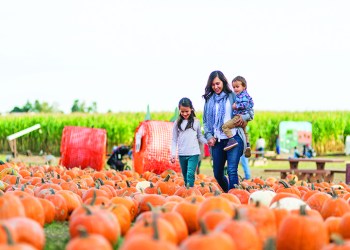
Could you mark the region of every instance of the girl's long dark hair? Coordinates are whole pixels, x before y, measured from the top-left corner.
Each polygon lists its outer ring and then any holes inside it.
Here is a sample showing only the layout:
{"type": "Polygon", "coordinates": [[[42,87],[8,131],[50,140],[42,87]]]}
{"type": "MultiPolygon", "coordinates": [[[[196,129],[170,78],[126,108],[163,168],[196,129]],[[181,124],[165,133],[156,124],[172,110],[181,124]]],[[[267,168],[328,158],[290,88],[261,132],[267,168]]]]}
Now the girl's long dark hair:
{"type": "MultiPolygon", "coordinates": [[[[194,121],[194,117],[196,117],[194,108],[193,107],[191,100],[189,98],[183,97],[179,102],[178,107],[180,110],[180,106],[187,107],[188,107],[191,109],[191,113],[188,119],[188,122],[186,126],[185,130],[189,128],[191,128],[194,130],[195,130],[193,127],[194,121]]],[[[181,124],[184,119],[181,114],[179,114],[179,118],[177,120],[177,126],[180,131],[182,131],[181,126],[181,124]]]]}
{"type": "Polygon", "coordinates": [[[229,87],[227,79],[224,74],[220,71],[216,70],[218,71],[213,71],[209,76],[206,87],[205,88],[205,92],[202,96],[205,100],[206,101],[211,97],[213,93],[215,93],[213,89],[212,88],[212,84],[213,80],[217,77],[223,82],[223,91],[226,93],[231,93],[232,91],[229,87]]]}

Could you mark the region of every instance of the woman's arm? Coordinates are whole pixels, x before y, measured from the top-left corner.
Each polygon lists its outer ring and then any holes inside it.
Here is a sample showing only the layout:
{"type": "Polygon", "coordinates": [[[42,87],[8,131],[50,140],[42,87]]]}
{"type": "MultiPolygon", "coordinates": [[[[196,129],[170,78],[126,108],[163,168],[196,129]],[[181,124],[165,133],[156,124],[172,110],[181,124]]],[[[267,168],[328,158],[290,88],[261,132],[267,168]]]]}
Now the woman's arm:
{"type": "Polygon", "coordinates": [[[211,133],[209,128],[207,124],[207,101],[204,106],[203,117],[203,123],[204,133],[204,137],[208,140],[213,137],[213,134],[211,133]]]}

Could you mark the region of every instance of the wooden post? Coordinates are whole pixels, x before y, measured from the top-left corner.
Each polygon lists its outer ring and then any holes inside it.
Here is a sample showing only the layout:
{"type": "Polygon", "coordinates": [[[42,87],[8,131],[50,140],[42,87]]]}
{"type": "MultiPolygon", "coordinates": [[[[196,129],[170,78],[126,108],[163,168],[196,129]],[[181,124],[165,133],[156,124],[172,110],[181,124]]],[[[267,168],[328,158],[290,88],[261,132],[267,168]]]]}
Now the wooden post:
{"type": "Polygon", "coordinates": [[[17,155],[16,140],[17,139],[12,139],[14,140],[9,141],[10,149],[11,147],[12,157],[15,158],[17,157],[17,155]]]}
{"type": "Polygon", "coordinates": [[[346,166],[345,180],[346,184],[350,184],[350,163],[347,163],[346,166]]]}
{"type": "Polygon", "coordinates": [[[20,137],[33,131],[41,128],[41,125],[39,124],[37,124],[35,125],[23,130],[8,136],[7,135],[7,139],[9,143],[12,153],[12,155],[15,159],[16,158],[18,153],[17,152],[16,142],[16,138],[20,137]]]}

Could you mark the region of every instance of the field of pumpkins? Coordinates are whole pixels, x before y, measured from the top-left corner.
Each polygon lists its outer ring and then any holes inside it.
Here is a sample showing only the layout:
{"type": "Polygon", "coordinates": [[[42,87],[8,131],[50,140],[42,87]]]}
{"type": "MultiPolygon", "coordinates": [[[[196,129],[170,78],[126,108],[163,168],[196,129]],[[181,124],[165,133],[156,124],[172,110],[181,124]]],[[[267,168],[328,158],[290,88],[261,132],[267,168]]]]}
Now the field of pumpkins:
{"type": "MultiPolygon", "coordinates": [[[[282,180],[273,177],[244,180],[236,188],[223,193],[213,176],[202,174],[196,176],[195,186],[190,188],[185,186],[182,176],[172,170],[167,170],[158,175],[147,171],[141,175],[131,170],[118,171],[112,170],[97,171],[91,168],[84,169],[45,165],[39,166],[6,163],[0,166],[0,249],[54,249],[47,240],[47,228],[54,224],[66,228],[69,236],[62,249],[74,250],[85,249],[153,249],[231,249],[247,250],[272,249],[284,250],[293,249],[350,249],[350,187],[342,182],[337,183],[321,182],[309,183],[298,180],[296,176],[291,174],[282,180]]],[[[56,236],[57,241],[63,240],[59,232],[56,236]]]]}

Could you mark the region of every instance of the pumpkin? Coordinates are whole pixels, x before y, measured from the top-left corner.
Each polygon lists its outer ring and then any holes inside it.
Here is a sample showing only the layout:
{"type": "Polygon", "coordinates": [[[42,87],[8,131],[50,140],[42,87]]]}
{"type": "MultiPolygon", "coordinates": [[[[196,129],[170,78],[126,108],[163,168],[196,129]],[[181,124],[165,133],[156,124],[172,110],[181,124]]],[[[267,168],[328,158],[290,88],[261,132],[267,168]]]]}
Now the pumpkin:
{"type": "Polygon", "coordinates": [[[141,181],[136,184],[136,188],[139,192],[143,192],[147,187],[150,187],[151,182],[144,180],[146,181],[141,181]]]}
{"type": "Polygon", "coordinates": [[[111,250],[113,249],[111,244],[106,238],[99,234],[88,234],[86,230],[82,227],[79,230],[79,236],[74,238],[70,240],[66,246],[65,250],[79,250],[92,249],[107,250],[111,250]]]}
{"type": "Polygon", "coordinates": [[[271,201],[276,194],[276,193],[270,190],[259,190],[250,194],[248,202],[248,204],[259,202],[264,205],[269,206],[271,201]]]}
{"type": "Polygon", "coordinates": [[[305,205],[306,209],[311,209],[305,202],[298,198],[290,197],[286,197],[281,199],[280,200],[273,203],[270,206],[271,209],[275,209],[275,208],[291,210],[299,209],[301,207],[299,206],[305,205]]]}
{"type": "Polygon", "coordinates": [[[69,221],[69,231],[72,239],[79,236],[79,227],[83,226],[89,234],[95,233],[104,236],[107,240],[113,244],[116,244],[120,236],[121,232],[120,226],[119,222],[117,218],[112,212],[105,209],[100,208],[96,207],[90,208],[86,206],[83,206],[83,211],[76,212],[78,211],[78,209],[74,210],[69,221]]]}
{"type": "Polygon", "coordinates": [[[224,232],[228,234],[233,239],[236,244],[237,250],[251,250],[262,249],[262,244],[256,229],[255,228],[252,223],[245,220],[241,220],[238,209],[237,210],[233,219],[227,219],[222,221],[216,226],[214,230],[218,232],[224,232]]]}
{"type": "Polygon", "coordinates": [[[324,223],[317,218],[312,216],[308,216],[305,211],[306,206],[304,205],[300,207],[300,213],[296,215],[297,214],[288,214],[285,218],[281,223],[277,233],[277,238],[276,242],[277,250],[292,250],[296,249],[301,250],[318,250],[328,244],[329,240],[327,229],[324,223]]]}
{"type": "Polygon", "coordinates": [[[323,218],[325,219],[329,217],[330,216],[341,216],[345,214],[346,212],[350,212],[350,205],[344,199],[340,198],[333,194],[333,197],[329,199],[326,200],[323,204],[321,211],[320,211],[323,218]]]}
{"type": "Polygon", "coordinates": [[[5,219],[15,217],[24,217],[25,215],[25,210],[21,202],[19,197],[16,196],[9,193],[1,194],[0,192],[0,219],[5,219]]]}
{"type": "Polygon", "coordinates": [[[213,231],[209,232],[202,221],[200,221],[201,227],[201,231],[197,234],[193,234],[186,238],[180,245],[180,249],[192,250],[205,249],[236,250],[236,245],[234,241],[227,233],[223,232],[213,231]]]}

